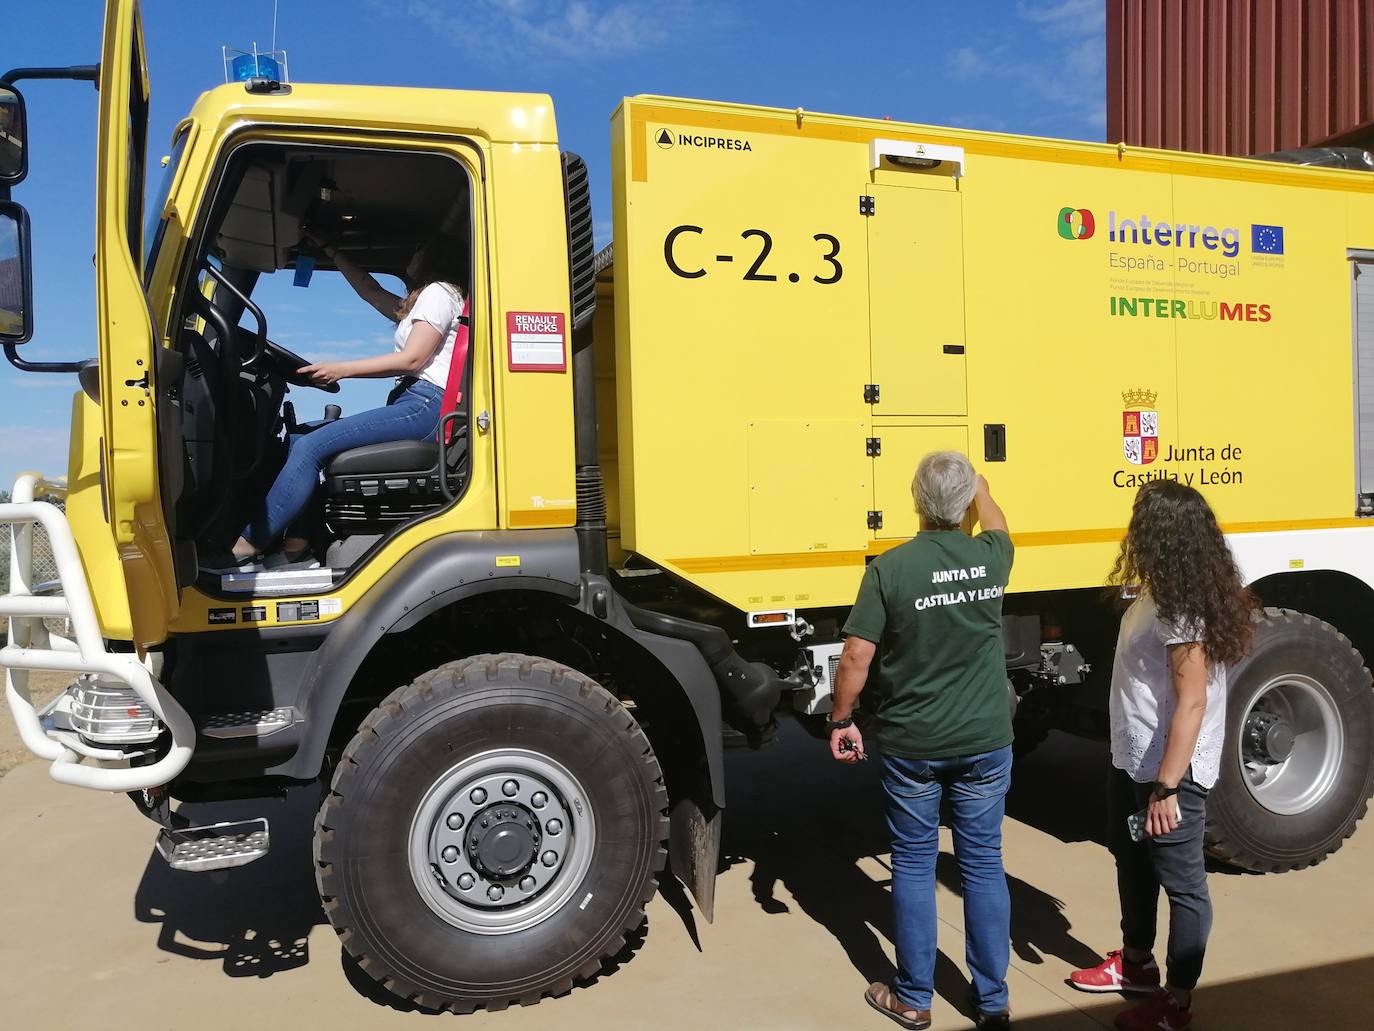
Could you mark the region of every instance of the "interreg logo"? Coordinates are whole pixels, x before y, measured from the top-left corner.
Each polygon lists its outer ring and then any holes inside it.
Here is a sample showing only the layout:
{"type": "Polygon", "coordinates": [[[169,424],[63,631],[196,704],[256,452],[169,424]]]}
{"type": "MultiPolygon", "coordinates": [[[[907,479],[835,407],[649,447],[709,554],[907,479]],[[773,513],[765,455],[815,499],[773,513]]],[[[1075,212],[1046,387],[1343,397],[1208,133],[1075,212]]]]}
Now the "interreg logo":
{"type": "MultiPolygon", "coordinates": [[[[1112,243],[1179,249],[1201,249],[1220,252],[1224,258],[1237,258],[1242,246],[1241,228],[1154,219],[1142,214],[1135,218],[1121,217],[1114,208],[1107,213],[1107,239],[1112,243]]],[[[1094,237],[1096,223],[1092,211],[1084,208],[1062,207],[1057,216],[1057,233],[1065,240],[1084,240],[1094,237]]],[[[1284,255],[1284,230],[1282,226],[1263,224],[1251,224],[1251,249],[1254,254],[1284,255]]]]}
{"type": "Polygon", "coordinates": [[[1060,209],[1058,217],[1058,233],[1063,239],[1072,240],[1079,240],[1092,238],[1095,228],[1095,221],[1091,211],[1087,209],[1078,209],[1070,207],[1065,207],[1060,209]]]}

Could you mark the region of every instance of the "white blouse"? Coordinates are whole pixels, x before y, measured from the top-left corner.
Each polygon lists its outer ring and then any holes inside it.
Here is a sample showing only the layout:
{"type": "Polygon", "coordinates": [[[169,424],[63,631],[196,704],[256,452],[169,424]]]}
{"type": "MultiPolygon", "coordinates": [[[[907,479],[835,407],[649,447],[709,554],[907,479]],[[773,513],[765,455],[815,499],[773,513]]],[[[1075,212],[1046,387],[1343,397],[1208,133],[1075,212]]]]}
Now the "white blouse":
{"type": "MultiPolygon", "coordinates": [[[[1168,646],[1201,640],[1199,628],[1164,624],[1148,594],[1142,594],[1123,615],[1116,649],[1110,693],[1112,763],[1140,784],[1156,781],[1177,701],[1168,660],[1168,646]]],[[[1209,663],[1205,712],[1192,762],[1192,778],[1203,788],[1211,788],[1218,778],[1225,731],[1226,701],[1226,667],[1209,663]]]]}
{"type": "Polygon", "coordinates": [[[413,325],[417,322],[425,322],[433,326],[442,336],[442,344],[417,376],[435,385],[441,390],[445,389],[454,352],[456,336],[463,305],[462,297],[455,289],[443,283],[435,282],[423,288],[410,311],[397,325],[394,336],[395,351],[403,350],[413,325]]]}

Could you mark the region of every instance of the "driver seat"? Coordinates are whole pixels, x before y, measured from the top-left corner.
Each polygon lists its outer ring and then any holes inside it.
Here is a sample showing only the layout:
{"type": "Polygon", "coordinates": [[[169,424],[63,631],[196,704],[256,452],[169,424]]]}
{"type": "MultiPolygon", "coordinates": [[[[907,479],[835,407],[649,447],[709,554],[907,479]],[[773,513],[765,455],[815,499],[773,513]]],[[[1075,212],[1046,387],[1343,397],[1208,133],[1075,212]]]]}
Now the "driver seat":
{"type": "Polygon", "coordinates": [[[462,388],[467,369],[470,330],[469,298],[465,298],[455,332],[454,346],[435,440],[392,440],[350,449],[335,456],[324,470],[324,511],[326,526],[340,538],[362,534],[380,534],[438,510],[457,497],[468,474],[468,428],[462,388]]]}
{"type": "Polygon", "coordinates": [[[442,451],[437,440],[409,440],[391,441],[349,449],[329,460],[324,473],[324,516],[329,530],[340,538],[360,534],[383,534],[400,525],[443,508],[449,497],[457,496],[468,475],[468,431],[464,413],[458,409],[453,439],[442,451]]]}

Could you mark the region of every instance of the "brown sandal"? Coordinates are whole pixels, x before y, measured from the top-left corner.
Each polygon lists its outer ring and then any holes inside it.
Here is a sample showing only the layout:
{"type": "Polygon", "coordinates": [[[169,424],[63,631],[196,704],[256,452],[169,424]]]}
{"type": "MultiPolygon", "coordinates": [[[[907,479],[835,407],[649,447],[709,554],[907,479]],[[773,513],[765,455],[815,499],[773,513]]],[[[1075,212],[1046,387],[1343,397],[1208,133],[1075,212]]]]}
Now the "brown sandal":
{"type": "Polygon", "coordinates": [[[864,994],[865,1001],[873,1008],[910,1031],[922,1031],[931,1027],[931,1010],[916,1010],[901,1002],[889,986],[878,981],[870,985],[864,994]]]}

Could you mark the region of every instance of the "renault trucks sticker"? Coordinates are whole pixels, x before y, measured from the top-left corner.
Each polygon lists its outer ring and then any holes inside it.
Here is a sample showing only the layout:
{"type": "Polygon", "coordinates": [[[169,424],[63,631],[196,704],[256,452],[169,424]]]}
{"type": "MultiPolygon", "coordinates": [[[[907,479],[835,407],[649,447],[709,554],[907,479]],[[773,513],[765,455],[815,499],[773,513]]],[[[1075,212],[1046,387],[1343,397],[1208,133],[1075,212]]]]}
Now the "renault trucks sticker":
{"type": "Polygon", "coordinates": [[[511,372],[567,372],[565,323],[564,314],[556,312],[507,312],[508,349],[508,366],[511,372]]]}

